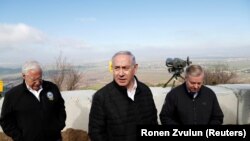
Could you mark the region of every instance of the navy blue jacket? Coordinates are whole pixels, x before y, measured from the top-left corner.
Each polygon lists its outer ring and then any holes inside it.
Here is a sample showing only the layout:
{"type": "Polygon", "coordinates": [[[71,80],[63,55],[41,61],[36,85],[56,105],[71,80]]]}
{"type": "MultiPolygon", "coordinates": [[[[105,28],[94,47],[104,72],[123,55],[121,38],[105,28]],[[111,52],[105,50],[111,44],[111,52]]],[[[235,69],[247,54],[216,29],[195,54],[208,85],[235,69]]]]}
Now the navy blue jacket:
{"type": "Polygon", "coordinates": [[[214,92],[209,88],[205,86],[202,86],[196,98],[193,98],[193,94],[188,93],[185,82],[182,85],[178,86],[172,90],[168,93],[165,99],[165,102],[162,108],[160,115],[160,119],[162,124],[183,125],[219,125],[223,123],[223,118],[224,116],[222,111],[220,107],[216,96],[214,92]]]}
{"type": "Polygon", "coordinates": [[[119,86],[115,81],[113,81],[95,93],[93,97],[92,106],[90,111],[89,122],[89,134],[92,141],[136,141],[136,129],[137,125],[148,124],[152,124],[157,125],[157,112],[151,91],[146,85],[138,81],[137,82],[137,87],[134,99],[134,101],[129,98],[127,94],[127,89],[119,86]]]}
{"type": "Polygon", "coordinates": [[[65,127],[66,113],[64,103],[64,101],[58,88],[55,84],[47,81],[43,81],[42,85],[43,89],[40,94],[40,101],[28,90],[25,83],[23,83],[13,88],[5,94],[0,120],[0,123],[3,131],[15,141],[55,141],[61,138],[61,130],[65,127]]]}

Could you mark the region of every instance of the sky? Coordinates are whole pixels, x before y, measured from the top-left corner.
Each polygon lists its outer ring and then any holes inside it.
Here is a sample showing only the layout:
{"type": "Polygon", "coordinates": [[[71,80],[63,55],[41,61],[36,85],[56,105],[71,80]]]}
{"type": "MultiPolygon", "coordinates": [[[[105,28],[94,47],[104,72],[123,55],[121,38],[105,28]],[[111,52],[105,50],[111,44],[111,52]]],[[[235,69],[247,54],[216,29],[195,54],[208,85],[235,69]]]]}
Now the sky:
{"type": "Polygon", "coordinates": [[[74,64],[79,64],[96,62],[109,60],[115,52],[123,50],[129,50],[136,56],[137,60],[160,60],[165,61],[166,58],[176,57],[183,58],[188,56],[191,58],[204,57],[250,57],[250,0],[36,0],[32,1],[22,0],[0,0],[0,66],[14,66],[19,65],[28,60],[36,60],[44,64],[51,64],[61,54],[74,64]]]}

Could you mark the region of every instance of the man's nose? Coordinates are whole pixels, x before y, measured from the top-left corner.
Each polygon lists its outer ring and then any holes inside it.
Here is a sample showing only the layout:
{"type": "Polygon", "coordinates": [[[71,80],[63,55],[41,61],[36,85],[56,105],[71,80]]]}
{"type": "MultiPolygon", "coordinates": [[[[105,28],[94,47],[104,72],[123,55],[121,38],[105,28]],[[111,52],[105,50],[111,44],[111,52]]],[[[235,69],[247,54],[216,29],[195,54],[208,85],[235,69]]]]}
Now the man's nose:
{"type": "Polygon", "coordinates": [[[194,84],[194,86],[197,90],[198,86],[199,88],[198,84],[194,84]]]}
{"type": "Polygon", "coordinates": [[[41,85],[42,81],[40,80],[36,80],[38,81],[35,81],[36,86],[37,85],[41,85]]]}
{"type": "Polygon", "coordinates": [[[124,70],[121,68],[119,71],[119,75],[122,76],[124,75],[124,70]]]}

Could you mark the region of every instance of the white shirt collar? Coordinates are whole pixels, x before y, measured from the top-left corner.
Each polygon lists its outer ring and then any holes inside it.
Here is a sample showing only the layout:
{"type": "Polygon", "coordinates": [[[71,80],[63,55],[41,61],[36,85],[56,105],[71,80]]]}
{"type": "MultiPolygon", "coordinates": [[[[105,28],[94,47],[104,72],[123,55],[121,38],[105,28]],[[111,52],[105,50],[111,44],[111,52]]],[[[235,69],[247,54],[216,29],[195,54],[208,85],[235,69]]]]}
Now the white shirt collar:
{"type": "Polygon", "coordinates": [[[134,84],[131,90],[129,92],[129,89],[127,89],[127,94],[130,99],[134,101],[134,98],[137,86],[137,82],[135,78],[134,79],[134,84]]]}
{"type": "Polygon", "coordinates": [[[193,96],[193,98],[196,98],[198,94],[198,92],[196,92],[193,96]]]}
{"type": "Polygon", "coordinates": [[[38,91],[34,90],[29,86],[25,83],[28,90],[40,101],[40,94],[43,89],[41,84],[40,86],[40,89],[38,91]]]}

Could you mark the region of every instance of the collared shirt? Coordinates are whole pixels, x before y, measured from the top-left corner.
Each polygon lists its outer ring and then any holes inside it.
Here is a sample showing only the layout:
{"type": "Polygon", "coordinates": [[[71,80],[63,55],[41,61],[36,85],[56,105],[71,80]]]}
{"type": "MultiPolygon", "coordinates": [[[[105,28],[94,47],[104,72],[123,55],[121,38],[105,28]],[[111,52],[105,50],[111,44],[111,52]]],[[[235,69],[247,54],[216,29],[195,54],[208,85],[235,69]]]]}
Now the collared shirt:
{"type": "Polygon", "coordinates": [[[193,98],[196,98],[198,94],[198,92],[196,92],[193,96],[193,98]]]}
{"type": "Polygon", "coordinates": [[[198,93],[199,92],[194,92],[196,93],[192,92],[188,91],[188,92],[193,98],[194,99],[197,97],[198,93]]]}
{"type": "Polygon", "coordinates": [[[134,84],[131,90],[127,89],[127,93],[129,98],[134,101],[134,98],[137,86],[137,82],[135,78],[134,79],[134,84]]]}
{"type": "MultiPolygon", "coordinates": [[[[191,94],[193,97],[194,100],[197,96],[198,94],[198,92],[194,92],[196,93],[190,91],[190,90],[187,89],[187,90],[189,94],[191,94]]],[[[186,88],[187,88],[187,84],[186,83],[186,88]]]]}
{"type": "Polygon", "coordinates": [[[43,89],[41,84],[39,91],[38,89],[38,91],[34,90],[26,84],[28,90],[40,101],[40,94],[43,89]]]}

